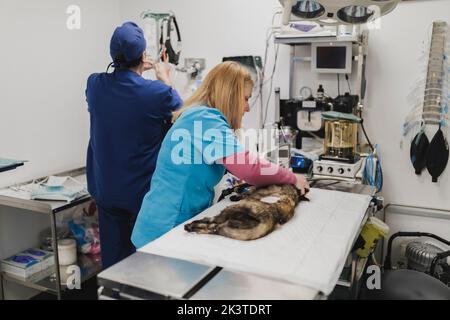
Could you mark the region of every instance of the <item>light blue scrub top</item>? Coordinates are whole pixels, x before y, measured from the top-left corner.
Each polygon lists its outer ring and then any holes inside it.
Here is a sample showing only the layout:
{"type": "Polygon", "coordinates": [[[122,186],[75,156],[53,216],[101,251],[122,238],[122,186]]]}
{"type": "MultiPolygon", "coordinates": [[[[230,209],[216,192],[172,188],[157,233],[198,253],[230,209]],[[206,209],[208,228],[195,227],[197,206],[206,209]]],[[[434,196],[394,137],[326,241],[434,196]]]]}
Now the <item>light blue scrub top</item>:
{"type": "Polygon", "coordinates": [[[222,159],[244,150],[239,144],[233,131],[223,114],[216,109],[203,106],[190,108],[182,114],[168,133],[162,145],[157,162],[156,169],[151,182],[151,189],[144,198],[132,235],[131,239],[136,248],[140,248],[200,213],[212,205],[215,193],[214,188],[220,181],[225,173],[225,167],[221,164],[216,164],[217,160],[222,159]]]}

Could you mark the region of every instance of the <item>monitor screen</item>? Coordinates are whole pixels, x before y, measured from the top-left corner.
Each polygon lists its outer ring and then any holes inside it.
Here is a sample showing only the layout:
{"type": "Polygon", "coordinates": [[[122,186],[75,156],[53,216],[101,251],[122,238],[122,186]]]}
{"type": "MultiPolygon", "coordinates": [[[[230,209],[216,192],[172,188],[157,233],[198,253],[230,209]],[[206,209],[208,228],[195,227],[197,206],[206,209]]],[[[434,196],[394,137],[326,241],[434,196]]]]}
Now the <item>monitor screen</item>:
{"type": "Polygon", "coordinates": [[[280,149],[279,152],[279,157],[282,158],[288,158],[290,153],[289,150],[284,149],[280,149]]]}
{"type": "Polygon", "coordinates": [[[351,74],[352,66],[352,58],[353,54],[352,49],[352,42],[332,42],[330,43],[312,43],[312,56],[311,61],[312,71],[318,73],[334,73],[351,74]]]}
{"type": "Polygon", "coordinates": [[[346,69],[346,59],[347,47],[341,47],[337,46],[335,47],[317,47],[317,59],[316,63],[318,69],[346,69]]]}

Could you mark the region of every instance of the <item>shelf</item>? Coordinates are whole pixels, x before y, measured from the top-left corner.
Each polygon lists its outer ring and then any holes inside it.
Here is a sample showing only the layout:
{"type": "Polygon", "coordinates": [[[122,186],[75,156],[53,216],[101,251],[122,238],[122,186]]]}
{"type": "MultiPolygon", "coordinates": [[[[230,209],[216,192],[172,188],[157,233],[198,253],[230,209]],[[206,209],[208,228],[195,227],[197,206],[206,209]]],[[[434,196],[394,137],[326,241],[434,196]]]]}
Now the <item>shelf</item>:
{"type": "MultiPolygon", "coordinates": [[[[50,270],[46,270],[33,276],[32,279],[26,280],[20,279],[2,272],[2,278],[7,281],[13,282],[20,285],[40,291],[50,293],[55,295],[57,294],[56,283],[56,276],[54,272],[54,266],[50,270]]],[[[86,255],[79,255],[78,260],[78,264],[81,270],[81,284],[89,280],[101,272],[102,268],[101,260],[99,256],[93,257],[86,255]]],[[[61,283],[61,289],[62,291],[66,290],[66,285],[61,283]]]]}
{"type": "MultiPolygon", "coordinates": [[[[26,186],[32,183],[42,181],[46,177],[8,187],[0,190],[0,206],[26,210],[30,213],[45,214],[51,216],[52,226],[56,227],[56,214],[70,208],[72,208],[84,203],[91,201],[91,195],[85,194],[70,202],[62,201],[52,201],[30,200],[30,194],[26,186]]],[[[5,280],[11,282],[46,293],[53,294],[61,298],[61,294],[66,288],[66,284],[58,284],[56,280],[56,267],[52,268],[37,274],[26,280],[21,279],[1,272],[1,281],[5,280]]],[[[81,283],[84,283],[98,274],[102,269],[100,257],[92,257],[85,255],[78,256],[78,264],[81,270],[81,283]]],[[[74,170],[52,175],[56,176],[71,177],[77,181],[67,180],[67,186],[83,184],[86,187],[86,173],[84,168],[74,170]]]]}
{"type": "Polygon", "coordinates": [[[0,158],[0,173],[13,170],[19,167],[24,165],[25,161],[19,161],[0,158]]]}
{"type": "Polygon", "coordinates": [[[11,282],[30,288],[40,291],[45,292],[51,292],[56,294],[56,288],[54,284],[50,280],[51,274],[50,276],[46,276],[44,279],[40,280],[31,280],[34,279],[40,279],[42,274],[47,272],[49,271],[45,271],[35,275],[30,279],[26,280],[20,279],[6,273],[2,272],[2,279],[11,282]]]}
{"type": "MultiPolygon", "coordinates": [[[[32,183],[32,181],[5,188],[0,190],[0,206],[6,206],[15,208],[28,210],[32,212],[50,214],[60,212],[91,200],[90,194],[85,195],[71,202],[57,201],[52,201],[30,200],[27,192],[17,190],[22,186],[32,183]]],[[[85,168],[84,168],[58,174],[56,176],[70,176],[82,183],[86,182],[85,168]]],[[[73,183],[69,181],[68,184],[73,183]]],[[[35,180],[41,180],[42,178],[35,180]]]]}
{"type": "Polygon", "coordinates": [[[12,165],[10,166],[0,167],[0,173],[3,172],[5,172],[13,170],[19,167],[24,165],[24,163],[19,163],[21,164],[12,165]]]}
{"type": "Polygon", "coordinates": [[[357,37],[338,37],[334,35],[328,35],[324,36],[315,36],[307,37],[285,36],[275,36],[275,44],[298,45],[309,45],[312,43],[335,42],[351,42],[354,44],[361,44],[357,37]]]}

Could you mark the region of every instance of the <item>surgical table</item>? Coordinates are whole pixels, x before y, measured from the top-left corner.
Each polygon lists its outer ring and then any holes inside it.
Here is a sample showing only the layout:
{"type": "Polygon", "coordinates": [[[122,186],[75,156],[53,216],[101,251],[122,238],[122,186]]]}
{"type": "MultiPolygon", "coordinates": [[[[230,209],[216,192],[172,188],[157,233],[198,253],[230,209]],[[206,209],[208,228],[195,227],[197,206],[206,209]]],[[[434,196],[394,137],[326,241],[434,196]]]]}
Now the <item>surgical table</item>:
{"type": "MultiPolygon", "coordinates": [[[[229,271],[220,267],[203,265],[187,261],[145,253],[139,252],[98,274],[99,298],[103,300],[112,299],[153,299],[157,300],[166,299],[201,300],[311,300],[328,298],[319,291],[305,286],[288,283],[250,274],[229,271]]],[[[368,186],[343,182],[333,183],[329,181],[320,181],[315,187],[340,191],[375,196],[375,189],[368,186]]],[[[356,281],[361,277],[357,275],[363,271],[366,260],[361,261],[355,254],[348,252],[349,269],[350,279],[342,279],[337,284],[355,291],[356,281]]],[[[353,243],[355,243],[367,219],[377,211],[374,205],[369,206],[363,219],[359,231],[355,234],[353,243]]]]}

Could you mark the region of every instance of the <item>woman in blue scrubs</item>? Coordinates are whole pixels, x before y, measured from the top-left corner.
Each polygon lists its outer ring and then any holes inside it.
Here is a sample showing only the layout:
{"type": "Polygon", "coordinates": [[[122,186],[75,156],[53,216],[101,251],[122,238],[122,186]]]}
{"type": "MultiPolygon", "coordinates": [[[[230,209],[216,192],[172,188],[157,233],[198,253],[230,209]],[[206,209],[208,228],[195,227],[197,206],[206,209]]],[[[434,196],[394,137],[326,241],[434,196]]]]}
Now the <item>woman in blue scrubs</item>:
{"type": "Polygon", "coordinates": [[[185,104],[184,108],[174,114],[175,123],[164,140],[158,157],[156,169],[151,182],[151,189],[144,198],[131,238],[134,245],[139,248],[158,238],[180,224],[186,222],[212,205],[214,197],[214,188],[224,176],[226,169],[239,178],[258,186],[273,184],[296,184],[302,191],[309,186],[303,176],[296,176],[288,170],[252,157],[239,143],[236,136],[236,131],[241,128],[241,123],[245,112],[249,111],[248,101],[251,96],[253,85],[251,77],[246,68],[235,62],[225,62],[214,68],[208,75],[200,87],[185,104]],[[232,159],[239,156],[245,160],[238,163],[232,159]]]}

